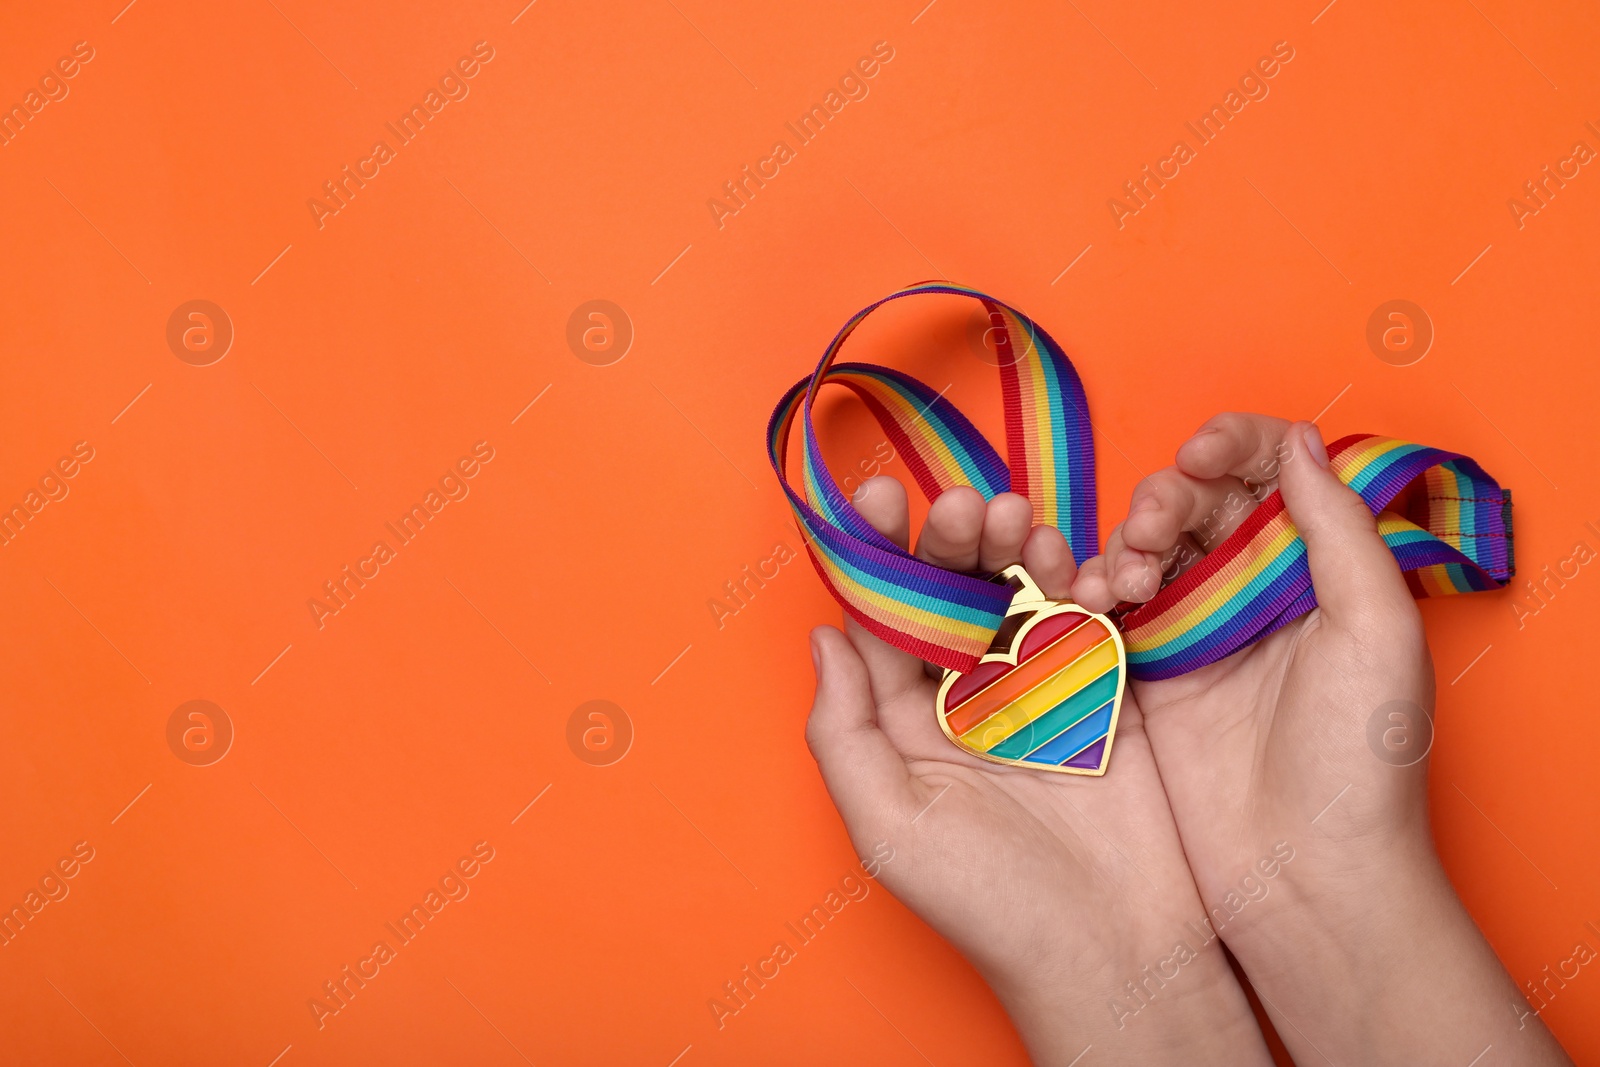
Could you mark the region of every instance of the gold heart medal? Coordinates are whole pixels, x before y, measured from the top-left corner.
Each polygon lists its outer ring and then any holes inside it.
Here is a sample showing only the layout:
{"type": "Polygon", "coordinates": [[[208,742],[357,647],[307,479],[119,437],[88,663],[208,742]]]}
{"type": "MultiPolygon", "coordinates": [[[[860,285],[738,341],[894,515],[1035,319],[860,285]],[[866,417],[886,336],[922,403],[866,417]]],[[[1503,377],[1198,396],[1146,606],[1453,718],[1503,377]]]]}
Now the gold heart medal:
{"type": "Polygon", "coordinates": [[[1020,564],[1003,570],[994,580],[1013,588],[1014,598],[989,649],[969,673],[946,669],[938,690],[936,708],[940,727],[954,744],[986,761],[1060,773],[1101,776],[1107,771],[1125,685],[1126,655],[1121,634],[1106,616],[1088,611],[1071,601],[1048,599],[1020,564]]]}

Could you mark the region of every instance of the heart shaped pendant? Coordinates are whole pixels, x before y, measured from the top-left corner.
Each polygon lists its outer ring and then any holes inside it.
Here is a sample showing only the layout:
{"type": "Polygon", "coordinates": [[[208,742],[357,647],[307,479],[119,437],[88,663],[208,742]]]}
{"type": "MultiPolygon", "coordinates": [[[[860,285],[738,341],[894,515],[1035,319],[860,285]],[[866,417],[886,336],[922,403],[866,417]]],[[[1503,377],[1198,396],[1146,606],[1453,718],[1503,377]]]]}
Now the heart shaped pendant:
{"type": "Polygon", "coordinates": [[[1021,566],[1010,566],[997,577],[1015,590],[1013,601],[988,653],[967,674],[946,670],[938,691],[936,706],[940,726],[952,743],[987,761],[1055,772],[1099,776],[1107,769],[1125,684],[1126,658],[1121,634],[1104,615],[1089,612],[1072,602],[1047,599],[1021,566]]]}

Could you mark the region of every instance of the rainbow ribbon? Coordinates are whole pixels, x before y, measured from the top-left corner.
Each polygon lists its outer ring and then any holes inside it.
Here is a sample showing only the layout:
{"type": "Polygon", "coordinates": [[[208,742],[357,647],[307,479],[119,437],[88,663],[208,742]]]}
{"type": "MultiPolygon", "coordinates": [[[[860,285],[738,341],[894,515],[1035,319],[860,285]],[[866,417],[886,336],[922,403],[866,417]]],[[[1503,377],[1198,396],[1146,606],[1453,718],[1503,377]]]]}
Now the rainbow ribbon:
{"type": "MultiPolygon", "coordinates": [[[[1027,316],[977,289],[930,281],[895,292],[858,312],[837,333],[812,375],[793,386],[778,403],[767,428],[771,463],[806,536],[808,553],[826,586],[848,614],[871,633],[930,662],[965,673],[987,651],[1011,601],[1011,591],[981,575],[955,573],[918,559],[874,530],[843,495],[823,460],[812,419],[813,405],[824,384],[843,384],[863,400],[930,501],[953,485],[972,485],[987,499],[1007,490],[1025,496],[1033,505],[1035,523],[1058,526],[1081,564],[1099,549],[1092,429],[1083,385],[1062,348],[1027,316]],[[998,352],[1009,464],[952,403],[904,372],[864,363],[833,363],[847,338],[868,314],[892,300],[929,293],[972,297],[988,311],[998,352]],[[786,478],[789,433],[799,415],[803,439],[803,496],[786,478]]],[[[1511,496],[1470,459],[1459,454],[1372,435],[1351,435],[1329,446],[1330,468],[1366,501],[1416,597],[1503,588],[1513,575],[1511,496]]],[[[1304,547],[1275,491],[1226,540],[1148,602],[1118,614],[1132,676],[1143,681],[1174,677],[1221,659],[1295,620],[1316,605],[1304,547]]]]}

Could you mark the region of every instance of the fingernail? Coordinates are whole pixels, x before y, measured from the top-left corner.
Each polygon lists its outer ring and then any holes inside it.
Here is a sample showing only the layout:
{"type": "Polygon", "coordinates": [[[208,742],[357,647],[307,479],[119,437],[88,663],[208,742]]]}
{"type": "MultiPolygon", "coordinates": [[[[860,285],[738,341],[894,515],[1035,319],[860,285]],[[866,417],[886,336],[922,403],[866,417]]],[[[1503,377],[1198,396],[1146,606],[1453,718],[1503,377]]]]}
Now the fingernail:
{"type": "Polygon", "coordinates": [[[1325,470],[1329,468],[1329,458],[1319,429],[1315,423],[1310,423],[1303,432],[1303,439],[1307,452],[1316,463],[1325,470]]]}
{"type": "Polygon", "coordinates": [[[820,680],[821,671],[821,660],[820,651],[816,640],[813,635],[809,640],[810,649],[814,667],[814,671],[820,680]]]}
{"type": "Polygon", "coordinates": [[[1160,505],[1159,499],[1152,495],[1142,495],[1134,500],[1130,508],[1130,515],[1158,509],[1160,505]]]}

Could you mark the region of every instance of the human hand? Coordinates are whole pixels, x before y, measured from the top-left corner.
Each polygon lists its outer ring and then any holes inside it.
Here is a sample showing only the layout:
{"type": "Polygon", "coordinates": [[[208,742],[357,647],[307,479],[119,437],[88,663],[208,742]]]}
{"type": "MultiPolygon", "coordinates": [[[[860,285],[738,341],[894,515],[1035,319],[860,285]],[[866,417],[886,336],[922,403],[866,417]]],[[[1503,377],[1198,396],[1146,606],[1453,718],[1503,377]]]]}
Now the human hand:
{"type": "Polygon", "coordinates": [[[1435,679],[1419,612],[1366,504],[1332,474],[1316,427],[1263,416],[1228,414],[1214,418],[1178,450],[1176,462],[1136,488],[1127,519],[1109,536],[1106,553],[1085,563],[1073,586],[1074,600],[1094,611],[1150,600],[1162,583],[1222,543],[1276,484],[1306,546],[1319,608],[1227,659],[1176,678],[1132,685],[1195,879],[1219,932],[1249,974],[1296,1060],[1375,1063],[1470,1062],[1488,1046],[1515,1051],[1518,1062],[1567,1062],[1542,1023],[1514,1007],[1524,1001],[1461,905],[1436,858],[1428,823],[1426,747],[1430,742],[1435,679]],[[1384,744],[1409,729],[1410,751],[1385,749],[1384,744]]]}
{"type": "MultiPolygon", "coordinates": [[[[1102,778],[1046,773],[982,761],[951,744],[938,727],[934,707],[936,684],[920,660],[889,645],[848,619],[844,632],[821,626],[811,636],[819,684],[806,738],[859,854],[868,855],[882,841],[894,849],[878,876],[886,887],[966,955],[998,994],[1037,1063],[1067,1065],[1093,1045],[1097,1062],[1270,1063],[1261,1034],[1224,956],[1196,920],[1203,913],[1144,731],[1137,697],[1123,698],[1113,768],[1102,778]]],[[[1066,542],[1053,527],[1031,528],[1031,506],[1021,497],[1005,493],[986,503],[976,491],[962,486],[945,492],[932,506],[916,554],[950,570],[995,572],[1020,560],[1048,597],[1067,594],[1077,570],[1066,542]]],[[[864,518],[903,547],[909,542],[909,515],[904,488],[890,477],[868,480],[854,502],[864,518]]]]}

